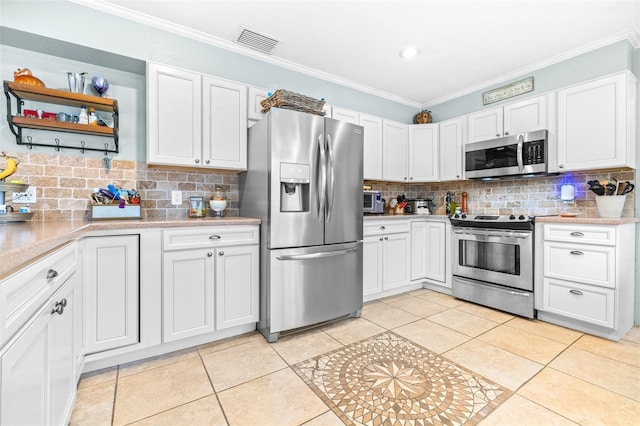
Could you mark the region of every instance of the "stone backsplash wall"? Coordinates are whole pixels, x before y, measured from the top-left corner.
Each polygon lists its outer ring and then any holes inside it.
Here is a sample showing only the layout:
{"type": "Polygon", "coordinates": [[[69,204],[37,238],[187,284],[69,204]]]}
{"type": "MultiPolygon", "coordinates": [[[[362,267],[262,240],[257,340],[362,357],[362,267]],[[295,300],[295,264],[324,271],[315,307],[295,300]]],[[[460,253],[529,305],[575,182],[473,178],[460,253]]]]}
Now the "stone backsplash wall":
{"type": "MultiPolygon", "coordinates": [[[[81,220],[89,218],[90,195],[95,188],[106,187],[111,183],[120,188],[137,189],[141,196],[141,209],[143,218],[164,219],[187,218],[190,196],[203,196],[207,201],[219,184],[227,194],[228,206],[224,213],[227,216],[238,216],[238,176],[234,174],[222,174],[198,171],[171,170],[167,168],[148,167],[144,162],[125,161],[113,159],[108,170],[102,158],[76,157],[59,155],[8,153],[17,157],[21,160],[18,170],[10,179],[20,179],[36,188],[36,204],[13,203],[14,207],[27,206],[34,212],[33,220],[47,221],[62,220],[81,220]],[[174,189],[182,192],[183,202],[179,207],[171,205],[171,193],[174,189]]],[[[213,216],[213,211],[208,208],[207,202],[207,216],[213,216]]],[[[11,194],[7,194],[6,204],[12,204],[8,199],[11,194]]]]}
{"type": "MultiPolygon", "coordinates": [[[[444,199],[447,192],[454,193],[456,202],[461,205],[461,192],[468,192],[468,209],[470,214],[503,214],[557,215],[563,213],[579,214],[583,217],[598,217],[594,192],[588,190],[588,180],[627,181],[635,182],[635,171],[624,169],[574,172],[554,176],[531,178],[523,178],[487,181],[472,180],[423,184],[406,185],[383,182],[365,181],[375,190],[381,190],[386,201],[403,193],[408,198],[430,198],[436,203],[436,214],[445,214],[444,199]],[[565,203],[560,200],[560,190],[563,184],[572,184],[575,189],[575,202],[565,203]]],[[[634,204],[635,191],[627,195],[622,217],[635,217],[634,204]]]]}
{"type": "MultiPolygon", "coordinates": [[[[228,198],[228,206],[224,213],[227,216],[238,216],[239,198],[239,176],[235,174],[225,174],[194,170],[181,170],[165,167],[149,167],[143,162],[112,160],[110,169],[106,169],[102,158],[64,156],[34,153],[9,153],[21,159],[18,171],[11,179],[18,179],[35,186],[37,202],[33,204],[14,203],[14,207],[29,206],[34,213],[33,220],[83,220],[89,217],[90,196],[94,188],[105,187],[111,182],[117,187],[137,189],[141,195],[142,214],[144,218],[171,219],[188,217],[189,196],[203,196],[207,201],[218,185],[222,186],[228,198]],[[171,206],[171,191],[182,191],[183,203],[179,206],[171,206]]],[[[594,179],[603,180],[635,181],[635,171],[622,169],[570,173],[548,177],[512,179],[492,181],[462,181],[407,185],[384,182],[364,182],[383,192],[383,196],[387,201],[403,193],[408,198],[431,198],[436,204],[436,214],[444,214],[444,197],[447,192],[454,193],[456,201],[460,204],[462,191],[467,191],[469,212],[473,214],[513,214],[553,215],[563,213],[575,213],[585,217],[598,217],[594,193],[588,190],[587,181],[594,179]],[[575,188],[575,202],[563,203],[560,199],[560,187],[565,184],[572,184],[575,188]]],[[[634,204],[635,191],[627,195],[623,217],[635,217],[634,204]]],[[[207,216],[213,216],[207,202],[207,216]]]]}

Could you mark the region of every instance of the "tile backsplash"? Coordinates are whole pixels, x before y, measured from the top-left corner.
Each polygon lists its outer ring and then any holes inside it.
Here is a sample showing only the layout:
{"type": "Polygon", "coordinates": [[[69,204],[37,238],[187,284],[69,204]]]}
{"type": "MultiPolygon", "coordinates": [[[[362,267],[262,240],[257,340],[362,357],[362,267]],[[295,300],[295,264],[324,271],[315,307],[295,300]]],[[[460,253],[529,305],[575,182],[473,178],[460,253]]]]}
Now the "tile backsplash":
{"type": "MultiPolygon", "coordinates": [[[[90,195],[95,188],[105,188],[111,183],[118,188],[137,189],[141,196],[141,209],[143,218],[164,219],[187,218],[190,196],[203,196],[207,201],[219,184],[227,194],[228,206],[224,212],[225,216],[238,216],[238,175],[189,170],[175,170],[168,168],[149,167],[143,162],[128,161],[115,159],[111,161],[110,169],[106,169],[104,159],[98,158],[40,154],[8,153],[17,157],[21,160],[17,173],[10,179],[20,179],[35,187],[36,203],[27,205],[34,213],[33,220],[47,221],[60,220],[81,220],[89,218],[90,195]],[[171,206],[171,191],[181,191],[183,199],[182,206],[171,206]]],[[[214,215],[207,205],[207,216],[214,215]]],[[[7,204],[11,204],[8,200],[11,194],[7,194],[7,204]]],[[[24,206],[16,202],[14,206],[24,206]]]]}
{"type": "MultiPolygon", "coordinates": [[[[572,172],[555,176],[510,179],[486,181],[471,180],[407,185],[384,182],[366,181],[375,190],[380,190],[387,201],[403,193],[408,198],[423,198],[432,199],[436,206],[436,214],[445,214],[444,199],[447,192],[455,194],[455,200],[460,206],[463,192],[467,192],[469,214],[504,214],[554,215],[565,213],[579,214],[584,217],[598,217],[594,193],[588,189],[590,180],[627,181],[635,182],[635,171],[627,169],[611,169],[607,170],[572,172]],[[561,187],[566,184],[574,185],[575,191],[575,198],[573,202],[566,203],[560,200],[561,187]]],[[[627,195],[622,217],[635,217],[634,203],[635,191],[627,195]]]]}
{"type": "MultiPolygon", "coordinates": [[[[223,187],[229,201],[225,216],[238,216],[239,198],[239,175],[148,166],[143,162],[112,159],[110,169],[106,169],[104,160],[99,158],[41,154],[37,153],[20,154],[8,153],[21,159],[18,171],[13,177],[35,186],[37,203],[28,205],[34,213],[33,220],[83,220],[89,217],[90,196],[94,188],[105,187],[112,182],[117,187],[137,189],[140,193],[143,218],[171,219],[188,217],[189,196],[203,196],[207,201],[218,185],[223,187]],[[183,203],[179,206],[171,206],[171,191],[182,191],[183,203]]],[[[454,193],[456,201],[460,204],[462,191],[467,192],[469,212],[473,214],[518,214],[549,215],[564,213],[576,213],[586,217],[598,217],[594,193],[588,190],[588,180],[630,181],[635,183],[635,171],[626,169],[574,172],[555,176],[487,181],[460,181],[407,185],[384,182],[365,181],[375,189],[381,190],[386,201],[403,193],[408,198],[431,198],[436,204],[436,214],[444,214],[444,197],[447,192],[454,193]],[[575,202],[565,203],[560,200],[560,189],[565,183],[575,186],[575,202]]],[[[627,195],[622,217],[635,217],[634,203],[635,191],[627,195]]],[[[214,213],[207,207],[207,217],[214,213]]]]}

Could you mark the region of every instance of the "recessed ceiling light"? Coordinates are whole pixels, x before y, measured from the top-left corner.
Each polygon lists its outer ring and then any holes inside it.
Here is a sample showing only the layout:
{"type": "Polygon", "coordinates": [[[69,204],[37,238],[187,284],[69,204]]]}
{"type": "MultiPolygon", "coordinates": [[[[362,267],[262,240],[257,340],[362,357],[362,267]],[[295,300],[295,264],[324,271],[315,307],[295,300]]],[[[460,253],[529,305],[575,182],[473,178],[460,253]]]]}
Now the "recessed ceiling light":
{"type": "Polygon", "coordinates": [[[420,51],[418,48],[411,46],[404,49],[400,52],[400,56],[405,59],[409,59],[414,57],[418,55],[420,51]]]}

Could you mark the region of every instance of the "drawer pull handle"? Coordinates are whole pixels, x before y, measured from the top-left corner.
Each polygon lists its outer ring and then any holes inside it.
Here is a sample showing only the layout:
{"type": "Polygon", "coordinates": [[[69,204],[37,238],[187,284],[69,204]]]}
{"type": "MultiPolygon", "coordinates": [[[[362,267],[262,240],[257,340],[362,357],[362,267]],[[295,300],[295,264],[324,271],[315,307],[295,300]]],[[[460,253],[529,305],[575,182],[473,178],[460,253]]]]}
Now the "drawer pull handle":
{"type": "Polygon", "coordinates": [[[575,255],[584,255],[584,252],[576,250],[574,250],[570,252],[570,254],[575,255]]]}
{"type": "Polygon", "coordinates": [[[582,292],[578,290],[573,289],[569,291],[571,292],[570,293],[581,296],[584,294],[582,292]]]}
{"type": "Polygon", "coordinates": [[[46,277],[47,279],[51,279],[56,277],[58,276],[58,272],[55,270],[51,269],[49,270],[48,271],[46,277]]]}
{"type": "Polygon", "coordinates": [[[380,226],[380,230],[384,230],[387,228],[384,226],[380,226]]]}
{"type": "Polygon", "coordinates": [[[217,235],[212,235],[208,238],[212,240],[217,240],[221,239],[221,236],[217,235]]]}
{"type": "Polygon", "coordinates": [[[571,236],[579,237],[583,237],[584,235],[584,233],[576,231],[570,233],[571,236]]]}

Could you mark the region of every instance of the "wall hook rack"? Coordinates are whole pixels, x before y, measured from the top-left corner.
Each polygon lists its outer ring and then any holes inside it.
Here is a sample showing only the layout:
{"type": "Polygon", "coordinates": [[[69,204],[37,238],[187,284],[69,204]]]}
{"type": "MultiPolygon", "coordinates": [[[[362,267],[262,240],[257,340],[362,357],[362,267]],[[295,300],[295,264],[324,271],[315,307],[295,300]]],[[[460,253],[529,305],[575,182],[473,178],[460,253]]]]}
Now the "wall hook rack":
{"type": "Polygon", "coordinates": [[[33,143],[31,136],[26,136],[27,142],[23,142],[23,129],[69,132],[114,138],[114,149],[109,149],[108,152],[119,153],[119,138],[118,134],[119,114],[117,100],[40,87],[32,86],[4,80],[4,89],[7,100],[7,120],[11,131],[16,137],[17,145],[27,145],[30,150],[34,146],[53,147],[58,152],[62,148],[77,149],[83,151],[103,151],[98,148],[87,148],[85,144],[77,145],[61,145],[57,138],[54,143],[33,143]],[[113,127],[103,126],[98,126],[23,116],[22,111],[24,104],[24,100],[76,107],[92,107],[99,111],[111,113],[113,118],[113,127]],[[12,112],[13,103],[11,98],[15,98],[15,116],[12,112]]]}

